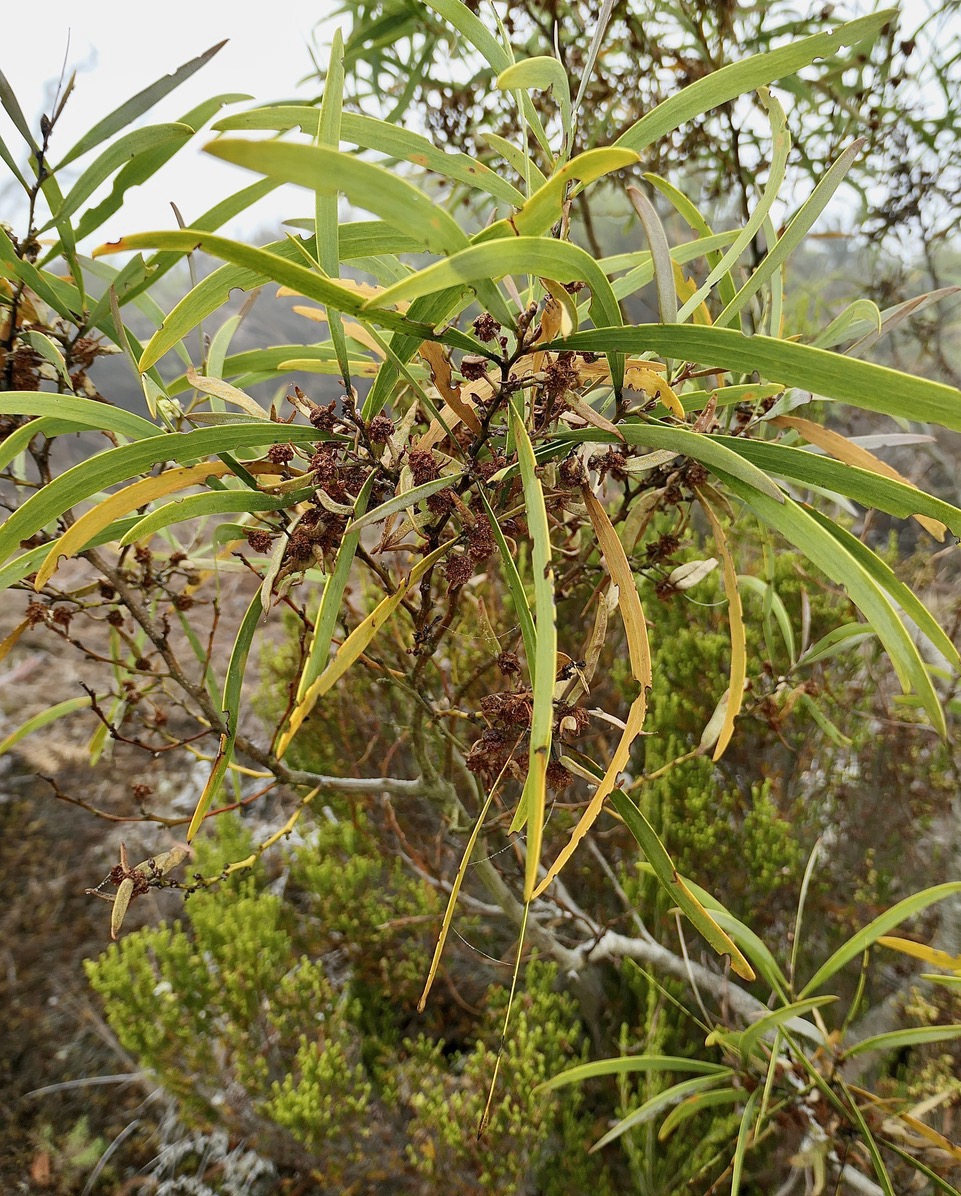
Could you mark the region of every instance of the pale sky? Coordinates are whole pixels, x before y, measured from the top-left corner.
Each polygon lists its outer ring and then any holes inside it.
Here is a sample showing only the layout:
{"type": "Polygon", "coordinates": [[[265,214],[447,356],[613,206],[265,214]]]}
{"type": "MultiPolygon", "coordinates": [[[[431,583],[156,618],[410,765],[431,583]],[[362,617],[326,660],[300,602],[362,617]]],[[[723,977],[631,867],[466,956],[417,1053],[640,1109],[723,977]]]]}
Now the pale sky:
{"type": "MultiPolygon", "coordinates": [[[[219,0],[162,0],[154,4],[91,0],[87,3],[42,0],[37,4],[7,4],[0,50],[0,65],[34,131],[42,111],[48,110],[66,52],[68,70],[77,69],[76,88],[55,131],[52,158],[55,165],[87,129],[135,94],[227,37],[229,43],[205,66],[163,100],[140,123],[176,121],[198,103],[214,95],[231,92],[248,93],[258,102],[296,98],[318,87],[298,88],[299,81],[313,70],[308,48],[315,25],[324,20],[323,43],[329,43],[337,0],[291,0],[255,5],[219,0]]],[[[143,186],[128,191],[123,205],[83,249],[134,231],[177,227],[169,202],[176,201],[186,222],[258,176],[201,154],[200,148],[209,137],[200,133],[143,186]]],[[[310,201],[306,191],[290,190],[267,197],[222,231],[240,237],[278,225],[284,217],[309,214],[310,201]]],[[[0,217],[21,233],[22,213],[11,191],[0,193],[0,217]]],[[[0,136],[22,165],[25,159],[19,135],[0,109],[0,136]]],[[[81,168],[93,160],[96,152],[78,162],[81,168]]],[[[250,101],[227,111],[253,106],[250,101]]]]}

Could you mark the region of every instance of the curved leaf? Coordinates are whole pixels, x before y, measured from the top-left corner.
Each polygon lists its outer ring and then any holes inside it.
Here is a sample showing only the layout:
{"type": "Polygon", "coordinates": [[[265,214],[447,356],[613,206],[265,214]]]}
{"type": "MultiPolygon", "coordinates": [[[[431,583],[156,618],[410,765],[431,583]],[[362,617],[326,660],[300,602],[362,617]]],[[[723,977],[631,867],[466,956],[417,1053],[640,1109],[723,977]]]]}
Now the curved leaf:
{"type": "MultiPolygon", "coordinates": [[[[142,540],[167,527],[191,519],[226,513],[268,511],[289,508],[297,499],[296,494],[279,497],[246,490],[226,490],[187,496],[170,502],[142,517],[119,541],[120,547],[142,540]]],[[[312,491],[304,490],[301,497],[306,498],[312,491]]]]}
{"type": "Polygon", "coordinates": [[[282,181],[293,183],[324,194],[345,193],[353,204],[371,212],[417,241],[428,250],[438,253],[454,253],[468,244],[468,239],[452,216],[412,184],[382,167],[331,148],[284,142],[228,140],[211,142],[203,148],[211,155],[282,181]]]}
{"type": "Polygon", "coordinates": [[[787,499],[781,504],[775,504],[765,495],[749,491],[740,481],[732,478],[726,482],[765,523],[780,533],[838,585],[842,585],[877,633],[889,656],[905,692],[916,691],[932,722],[943,736],[946,732],[944,713],[916,644],[900,618],[889,596],[858,558],[825,527],[815,513],[787,499]]]}
{"type": "Polygon", "coordinates": [[[0,757],[7,752],[23,739],[53,722],[80,709],[89,708],[93,702],[89,695],[65,700],[33,716],[0,741],[0,757]]]}
{"type": "Polygon", "coordinates": [[[905,1047],[945,1041],[961,1037],[961,1025],[936,1025],[909,1028],[868,1037],[861,1040],[843,1052],[843,1058],[849,1059],[868,1052],[879,1051],[899,1050],[905,1047]]]}
{"type": "Polygon", "coordinates": [[[208,478],[221,476],[230,471],[226,464],[219,462],[165,471],[157,477],[147,477],[107,497],[71,524],[52,548],[37,573],[34,588],[39,592],[57,570],[61,559],[68,559],[84,549],[93,537],[117,519],[157,498],[192,485],[205,483],[208,478]]]}
{"type": "Polygon", "coordinates": [[[916,915],[935,903],[961,892],[961,882],[949,882],[922,890],[899,902],[859,931],[837,950],[815,973],[799,995],[803,997],[819,988],[849,962],[860,957],[872,944],[902,922],[916,915]]]}
{"type": "Polygon", "coordinates": [[[511,827],[516,832],[526,823],[528,827],[524,895],[524,903],[529,903],[535,890],[542,846],[546,798],[546,780],[550,754],[554,711],[553,700],[557,653],[557,632],[550,527],[543,493],[529,436],[516,401],[511,400],[510,419],[519,461],[528,523],[532,540],[531,561],[533,576],[535,631],[535,664],[532,680],[532,715],[529,740],[529,767],[523,791],[511,827]]]}
{"type": "Polygon", "coordinates": [[[159,427],[140,416],[109,404],[80,397],[41,392],[23,391],[0,392],[0,414],[55,417],[58,421],[76,426],[76,430],[84,429],[110,431],[123,435],[132,440],[138,440],[158,435],[159,427]]]}
{"type": "Polygon", "coordinates": [[[96,146],[127,127],[207,63],[227,44],[225,39],[213,46],[204,53],[188,61],[172,73],[164,76],[126,101],[86,132],[75,144],[54,169],[58,171],[96,146]]]}
{"type": "Polygon", "coordinates": [[[821,33],[792,42],[773,51],[732,63],[708,74],[659,104],[622,134],[615,143],[640,152],[684,123],[740,96],[798,71],[843,46],[849,46],[873,36],[888,23],[897,19],[897,10],[887,9],[842,25],[832,32],[821,33]]]}
{"type": "Polygon", "coordinates": [[[238,731],[241,696],[247,661],[255,632],[264,614],[259,589],[251,600],[235,639],[224,683],[222,703],[222,711],[228,730],[221,735],[218,751],[210,776],[199,798],[187,831],[186,837],[188,844],[195,835],[210,807],[230,764],[238,731]]]}
{"type": "MultiPolygon", "coordinates": [[[[255,425],[245,424],[202,429],[180,434],[166,434],[145,439],[133,444],[104,451],[64,472],[35,494],[7,519],[0,530],[0,561],[4,560],[19,543],[37,532],[75,504],[110,486],[140,474],[149,467],[164,461],[185,462],[240,448],[253,448],[288,442],[311,445],[323,438],[311,427],[275,424],[264,421],[255,425]]],[[[208,474],[216,472],[216,468],[208,468],[208,474]]]]}
{"type": "MultiPolygon", "coordinates": [[[[363,302],[354,291],[330,281],[294,260],[295,252],[285,256],[197,230],[185,230],[136,234],[98,248],[96,255],[148,248],[173,249],[189,252],[196,249],[202,249],[251,272],[247,275],[250,285],[274,281],[290,287],[298,293],[355,316],[362,314],[363,302]]],[[[202,292],[197,287],[177,306],[148,344],[140,361],[140,369],[145,370],[155,363],[207,314],[222,302],[225,281],[223,277],[202,292]]],[[[440,340],[474,353],[478,344],[470,338],[452,330],[438,335],[432,325],[418,324],[413,319],[390,312],[378,312],[377,322],[383,326],[413,334],[419,344],[426,339],[440,340]]]]}
{"type": "Polygon", "coordinates": [[[731,1069],[725,1069],[723,1073],[716,1075],[698,1076],[693,1079],[681,1082],[659,1093],[645,1102],[637,1109],[621,1120],[592,1146],[590,1153],[594,1153],[615,1140],[629,1130],[653,1119],[663,1110],[670,1108],[690,1096],[718,1086],[722,1081],[731,1079],[735,1076],[731,1069]]]}
{"type": "Polygon", "coordinates": [[[171,123],[134,130],[115,142],[86,169],[65,197],[62,204],[45,227],[49,228],[56,224],[60,232],[60,223],[69,219],[103,182],[119,169],[140,155],[164,147],[183,145],[194,133],[194,129],[186,125],[171,123]]]}
{"type": "Polygon", "coordinates": [[[753,463],[766,473],[799,483],[840,493],[866,507],[881,510],[901,518],[919,515],[945,523],[956,535],[961,535],[961,509],[921,490],[903,479],[887,476],[798,448],[746,437],[712,436],[711,440],[724,445],[753,463]]]}
{"type": "MultiPolygon", "coordinates": [[[[465,154],[446,151],[437,147],[426,137],[407,129],[364,114],[344,112],[341,117],[340,140],[411,163],[471,187],[483,190],[494,198],[520,208],[524,202],[524,195],[489,167],[465,154]]],[[[222,119],[213,125],[214,130],[220,132],[266,129],[280,131],[299,126],[308,136],[316,136],[318,125],[318,109],[312,106],[291,104],[262,107],[222,119]]]]}
{"type": "Polygon", "coordinates": [[[732,970],[748,981],[756,979],[753,969],[730,936],[722,929],[681,878],[663,844],[643,814],[630,798],[620,790],[614,790],[611,795],[612,803],[643,851],[657,878],[691,923],[716,952],[730,957],[732,970]]]}
{"type": "Polygon", "coordinates": [[[953,387],[808,346],[759,335],[748,337],[733,329],[694,326],[643,324],[632,327],[600,328],[574,334],[545,347],[554,351],[565,350],[602,352],[651,353],[744,373],[759,372],[763,377],[849,403],[860,408],[914,421],[931,422],[961,432],[961,392],[953,387]]]}
{"type": "Polygon", "coordinates": [[[539,1084],[532,1091],[536,1093],[552,1091],[567,1084],[580,1083],[603,1076],[666,1071],[672,1072],[727,1076],[732,1074],[730,1067],[694,1058],[645,1054],[636,1056],[621,1056],[578,1065],[568,1069],[539,1084]]]}

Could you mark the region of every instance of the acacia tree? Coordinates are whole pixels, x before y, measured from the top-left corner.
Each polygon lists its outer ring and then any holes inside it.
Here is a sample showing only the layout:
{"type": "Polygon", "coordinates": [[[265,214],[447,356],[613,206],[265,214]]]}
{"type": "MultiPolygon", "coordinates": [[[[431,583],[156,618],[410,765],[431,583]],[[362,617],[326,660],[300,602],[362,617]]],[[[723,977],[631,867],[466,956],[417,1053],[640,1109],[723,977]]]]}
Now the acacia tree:
{"type": "MultiPolygon", "coordinates": [[[[429,875],[450,894],[419,1005],[427,1001],[459,896],[507,920],[526,941],[572,976],[623,956],[697,988],[726,1010],[710,1043],[721,1062],[646,1055],[591,1064],[547,1081],[542,1090],[613,1072],[696,1072],[623,1115],[601,1142],[612,1141],[688,1097],[733,1111],[722,1164],[738,1189],[749,1150],[768,1139],[785,1109],[801,1120],[819,1162],[866,1190],[894,1191],[888,1167],[899,1158],[930,1179],[949,1141],[899,1107],[889,1115],[921,1136],[908,1144],[877,1115],[878,1097],[854,1085],[858,1055],[953,1037],[958,1026],[907,1027],[855,1044],[826,1021],[824,987],[902,921],[961,890],[953,881],[905,897],[814,964],[809,979],[675,865],[650,800],[657,780],[688,762],[722,764],[748,714],[805,704],[822,726],[835,730],[805,684],[787,685],[792,669],[876,636],[906,697],[946,736],[947,720],[931,650],[950,671],[960,662],[950,636],[892,567],[844,526],[836,501],[914,519],[937,540],[961,530],[961,513],[820,422],[820,402],[961,431],[961,394],[951,387],[860,361],[857,355],[907,314],[856,301],[815,338],[799,339],[784,318],[783,269],[851,168],[861,145],[846,146],[779,234],[770,221],[791,154],[786,115],[769,85],[827,56],[855,53],[893,19],[884,11],[707,73],[662,101],[607,144],[590,144],[562,65],[551,57],[519,58],[466,7],[437,0],[433,8],[486,63],[525,137],[494,143],[515,177],[385,120],[344,110],[344,43],[335,36],[321,104],[260,107],[217,120],[217,133],[302,131],[303,138],[218,137],[206,149],[263,177],[183,230],[134,234],[86,259],[76,246],[220,106],[220,98],[177,123],[116,135],[203,60],[120,106],[53,166],[50,147],[61,105],[34,136],[4,84],[2,102],[30,149],[31,180],[3,153],[30,200],[29,229],[0,235],[4,287],[2,451],[11,511],[0,534],[1,582],[29,595],[23,620],[3,648],[41,622],[87,653],[84,619],[110,629],[105,688],[66,700],[9,736],[4,749],[41,724],[86,707],[100,720],[93,751],[110,735],[148,751],[199,750],[210,766],[185,838],[216,813],[226,779],[285,785],[301,795],[285,834],[313,801],[329,795],[406,805],[411,867],[432,873],[418,841],[464,842],[461,866],[429,875]],[[716,234],[680,189],[650,178],[697,236],[674,247],[634,172],[675,127],[754,90],[770,127],[770,168],[742,227],[716,234]],[[845,590],[858,615],[813,643],[807,618],[785,675],[748,674],[748,636],[734,528],[746,512],[775,541],[791,545],[823,584],[845,590]],[[709,715],[665,761],[644,741],[648,708],[657,701],[658,603],[685,593],[714,573],[728,614],[725,675],[700,679],[710,692],[709,715]],[[614,857],[639,850],[662,896],[728,965],[696,961],[650,932],[643,907],[632,909],[636,934],[609,928],[579,865],[591,847],[611,870],[594,834],[613,815],[619,826],[614,857]],[[240,291],[272,283],[313,303],[302,314],[328,326],[320,341],[231,353],[238,317],[228,317],[195,363],[185,338],[240,291]],[[337,721],[336,698],[363,685],[402,723],[388,775],[328,751],[323,770],[304,758],[305,736],[337,721]],[[287,609],[297,628],[291,685],[267,739],[248,729],[241,700],[250,651],[276,609],[287,609]],[[575,242],[574,204],[609,177],[624,178],[644,248],[600,260],[575,242]],[[218,225],[266,189],[291,182],[315,195],[302,235],[257,248],[216,235],[218,225]],[[97,394],[86,370],[111,346],[125,353],[143,388],[148,417],[116,409],[97,394]],[[180,258],[202,251],[223,262],[165,315],[150,303],[150,287],[180,258]],[[406,160],[497,211],[481,232],[467,233],[448,206],[390,163],[406,160]],[[234,570],[254,582],[230,649],[217,648],[216,580],[234,570]],[[340,378],[343,398],[323,406],[296,387],[264,406],[248,390],[298,370],[340,378]],[[109,446],[60,472],[57,443],[78,430],[106,436],[109,446]],[[656,294],[657,323],[627,322],[623,303],[649,284],[656,294]],[[145,345],[133,337],[123,310],[136,302],[157,327],[145,345]],[[488,840],[496,828],[513,836],[514,856],[495,864],[488,840]],[[74,161],[100,150],[64,195],[58,180],[74,161]],[[862,1143],[850,1162],[832,1144],[841,1126],[862,1143]],[[338,195],[376,219],[339,222],[338,195]],[[481,649],[457,653],[457,639],[480,627],[481,649]],[[547,118],[531,97],[551,88],[557,105],[547,118]],[[195,720],[189,734],[171,732],[173,713],[195,720]],[[186,368],[175,378],[159,368],[170,353],[186,368]],[[100,183],[114,180],[108,200],[90,204],[100,183]],[[687,278],[684,265],[704,262],[703,282],[687,278]],[[764,254],[742,265],[761,231],[764,254]],[[102,259],[132,253],[119,271],[102,259]]],[[[150,859],[114,868],[113,935],[139,892],[173,884],[186,849],[160,838],[150,859]]],[[[775,587],[762,582],[766,620],[793,646],[791,619],[775,587]]],[[[602,20],[584,65],[589,80],[604,40],[602,20]]],[[[896,939],[893,945],[938,965],[946,957],[896,939]]],[[[857,993],[834,1027],[846,1031],[858,1009],[857,993]]],[[[187,890],[218,883],[201,873],[187,890]]]]}

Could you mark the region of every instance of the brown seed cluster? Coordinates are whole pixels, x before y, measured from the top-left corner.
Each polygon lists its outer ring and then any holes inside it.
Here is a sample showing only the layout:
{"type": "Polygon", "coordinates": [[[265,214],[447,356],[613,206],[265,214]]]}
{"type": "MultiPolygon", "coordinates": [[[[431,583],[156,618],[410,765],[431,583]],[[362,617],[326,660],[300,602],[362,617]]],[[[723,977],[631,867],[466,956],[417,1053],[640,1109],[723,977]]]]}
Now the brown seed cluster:
{"type": "Polygon", "coordinates": [[[371,420],[368,431],[368,435],[373,443],[384,443],[395,433],[395,426],[393,422],[387,415],[380,413],[371,420]]]}
{"type": "Polygon", "coordinates": [[[408,454],[407,461],[415,484],[420,485],[437,479],[440,475],[440,466],[432,451],[414,450],[408,454]]]}
{"type": "Polygon", "coordinates": [[[544,391],[549,399],[554,400],[561,397],[565,394],[578,388],[580,380],[575,362],[577,356],[572,352],[561,352],[557,357],[545,370],[544,391]]]}
{"type": "Polygon", "coordinates": [[[486,343],[493,341],[501,331],[501,325],[493,316],[488,313],[484,313],[473,321],[473,326],[475,333],[480,340],[486,343]]]}
{"type": "Polygon", "coordinates": [[[251,529],[247,531],[246,536],[248,543],[255,552],[262,553],[270,553],[273,541],[271,533],[263,529],[251,529]]]}

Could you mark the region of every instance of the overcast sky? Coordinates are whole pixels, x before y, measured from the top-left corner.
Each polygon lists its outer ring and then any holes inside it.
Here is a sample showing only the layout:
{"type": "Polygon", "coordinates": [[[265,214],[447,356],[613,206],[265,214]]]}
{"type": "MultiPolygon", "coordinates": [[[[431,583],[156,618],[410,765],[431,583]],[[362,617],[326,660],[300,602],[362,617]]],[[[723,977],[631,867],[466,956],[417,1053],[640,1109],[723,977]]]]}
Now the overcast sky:
{"type": "MultiPolygon", "coordinates": [[[[77,85],[55,134],[52,157],[55,164],[88,128],[136,93],[225,38],[230,39],[218,55],[152,110],[145,123],[173,122],[206,98],[226,92],[247,92],[260,103],[308,94],[298,83],[313,69],[308,47],[317,22],[326,22],[319,36],[328,42],[337,0],[286,0],[254,6],[221,0],[161,0],[154,4],[91,0],[87,3],[42,0],[37,4],[6,4],[0,48],[0,67],[14,90],[27,119],[36,130],[41,112],[48,110],[66,52],[68,69],[77,69],[77,85]]],[[[177,226],[168,203],[176,201],[186,222],[258,176],[202,155],[199,148],[208,138],[201,133],[145,185],[128,192],[123,206],[91,240],[96,244],[130,232],[177,226]]],[[[309,214],[308,193],[287,191],[286,199],[274,193],[224,231],[240,236],[277,226],[283,217],[309,214]]],[[[0,136],[22,163],[22,140],[0,110],[0,136]]],[[[20,213],[11,191],[0,193],[0,218],[18,226],[20,213]]]]}

